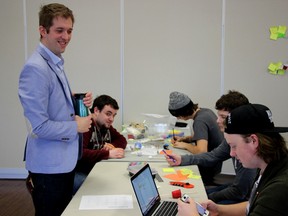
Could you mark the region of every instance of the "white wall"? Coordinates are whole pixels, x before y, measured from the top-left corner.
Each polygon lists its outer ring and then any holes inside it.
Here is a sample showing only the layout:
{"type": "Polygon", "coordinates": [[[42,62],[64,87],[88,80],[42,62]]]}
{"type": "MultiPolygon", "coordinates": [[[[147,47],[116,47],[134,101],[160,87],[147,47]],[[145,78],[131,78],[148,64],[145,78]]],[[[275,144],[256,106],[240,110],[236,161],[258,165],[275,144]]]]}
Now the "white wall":
{"type": "MultiPolygon", "coordinates": [[[[268,73],[267,68],[270,62],[279,61],[287,64],[287,39],[269,40],[269,27],[276,25],[288,25],[288,0],[212,0],[144,0],[100,0],[64,1],[57,1],[65,4],[73,10],[76,18],[72,40],[64,55],[65,61],[65,69],[74,92],[92,91],[96,95],[105,93],[115,97],[121,106],[115,124],[121,130],[121,124],[133,121],[143,121],[145,117],[141,113],[169,114],[167,108],[169,93],[175,90],[184,92],[202,107],[214,108],[215,101],[230,89],[236,89],[247,95],[251,102],[263,103],[272,109],[275,125],[288,126],[286,112],[288,105],[286,94],[288,89],[287,76],[275,76],[268,73]]],[[[26,129],[22,110],[17,95],[18,77],[26,57],[32,53],[39,42],[38,25],[38,13],[40,5],[50,1],[30,0],[1,1],[0,14],[1,35],[0,40],[0,72],[1,108],[0,117],[1,121],[0,142],[0,177],[23,176],[23,155],[26,133],[26,129]]],[[[232,168],[227,168],[229,173],[232,168]]]]}
{"type": "Polygon", "coordinates": [[[18,82],[19,72],[24,62],[25,56],[24,49],[24,34],[23,9],[21,1],[2,1],[0,9],[0,27],[1,31],[0,44],[0,82],[1,102],[0,117],[1,121],[0,140],[0,162],[1,172],[10,176],[11,174],[20,172],[18,168],[23,168],[23,152],[25,140],[25,125],[21,108],[18,99],[18,82]]]}

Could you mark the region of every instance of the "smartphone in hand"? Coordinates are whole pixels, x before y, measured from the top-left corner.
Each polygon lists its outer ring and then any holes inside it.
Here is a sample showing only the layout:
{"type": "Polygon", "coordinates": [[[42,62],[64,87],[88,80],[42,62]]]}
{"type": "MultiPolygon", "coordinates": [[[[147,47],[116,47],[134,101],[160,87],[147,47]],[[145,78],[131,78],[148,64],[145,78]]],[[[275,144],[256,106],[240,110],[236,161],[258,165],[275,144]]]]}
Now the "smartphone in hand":
{"type": "Polygon", "coordinates": [[[209,211],[205,209],[202,205],[197,202],[195,202],[197,207],[198,212],[200,216],[208,216],[209,215],[209,211]]]}
{"type": "MultiPolygon", "coordinates": [[[[196,204],[197,209],[200,216],[209,216],[209,211],[205,209],[202,205],[197,202],[195,202],[196,204]]],[[[183,194],[183,196],[181,198],[182,201],[188,203],[189,196],[187,194],[183,194]]]]}

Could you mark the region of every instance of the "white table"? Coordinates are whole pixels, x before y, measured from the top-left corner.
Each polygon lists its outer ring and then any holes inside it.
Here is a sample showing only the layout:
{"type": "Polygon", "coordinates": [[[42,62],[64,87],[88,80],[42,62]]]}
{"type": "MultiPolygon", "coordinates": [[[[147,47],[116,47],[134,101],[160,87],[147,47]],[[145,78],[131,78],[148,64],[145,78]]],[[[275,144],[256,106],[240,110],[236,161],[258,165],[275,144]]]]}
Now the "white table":
{"type": "MultiPolygon", "coordinates": [[[[166,143],[163,141],[150,141],[142,144],[143,148],[139,151],[135,151],[135,149],[130,149],[134,147],[134,143],[139,141],[135,140],[131,141],[132,140],[129,140],[127,146],[125,150],[125,157],[120,159],[112,159],[106,160],[104,161],[111,162],[124,162],[139,161],[160,162],[166,162],[166,160],[163,154],[159,154],[163,149],[163,145],[166,143]]],[[[191,154],[189,151],[177,148],[175,148],[170,145],[169,144],[169,149],[175,154],[183,155],[187,154],[191,154]]]]}
{"type": "MultiPolygon", "coordinates": [[[[133,215],[134,216],[141,215],[141,213],[132,188],[129,175],[127,170],[128,162],[103,162],[103,161],[96,164],[81,187],[71,201],[63,213],[62,216],[88,216],[93,215],[110,216],[114,215],[121,216],[133,215]],[[98,210],[79,210],[79,206],[83,195],[132,195],[133,203],[133,209],[120,209],[98,210]]],[[[206,200],[207,196],[201,179],[189,179],[185,181],[194,184],[194,189],[188,189],[168,184],[172,180],[162,177],[168,173],[163,173],[163,168],[168,168],[169,166],[167,163],[149,162],[151,168],[156,170],[163,180],[163,182],[158,182],[155,178],[155,181],[162,199],[165,200],[176,200],[172,198],[171,192],[180,188],[182,193],[186,193],[197,201],[206,200]]],[[[177,170],[187,168],[191,169],[194,173],[199,175],[198,166],[180,166],[173,169],[177,170]]]]}

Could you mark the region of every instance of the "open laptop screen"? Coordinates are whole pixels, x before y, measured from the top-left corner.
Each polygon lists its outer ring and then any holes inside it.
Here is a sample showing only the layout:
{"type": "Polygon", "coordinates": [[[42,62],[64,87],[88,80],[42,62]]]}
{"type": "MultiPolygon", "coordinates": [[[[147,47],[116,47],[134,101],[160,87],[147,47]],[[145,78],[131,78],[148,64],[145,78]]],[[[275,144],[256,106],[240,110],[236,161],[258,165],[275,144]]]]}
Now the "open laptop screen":
{"type": "Polygon", "coordinates": [[[140,207],[141,211],[143,215],[147,215],[150,211],[151,209],[155,209],[155,208],[160,202],[160,196],[157,189],[156,185],[152,176],[152,173],[149,164],[146,164],[145,166],[134,175],[132,176],[131,181],[134,191],[140,207]]]}

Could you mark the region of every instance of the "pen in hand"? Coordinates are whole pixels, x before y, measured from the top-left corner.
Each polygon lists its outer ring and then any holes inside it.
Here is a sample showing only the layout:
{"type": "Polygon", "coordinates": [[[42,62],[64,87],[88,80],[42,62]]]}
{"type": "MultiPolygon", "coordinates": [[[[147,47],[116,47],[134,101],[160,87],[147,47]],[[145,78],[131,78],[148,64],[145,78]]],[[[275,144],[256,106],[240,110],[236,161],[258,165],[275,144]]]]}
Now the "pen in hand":
{"type": "Polygon", "coordinates": [[[165,154],[166,155],[171,159],[173,159],[171,160],[175,163],[176,162],[175,158],[168,154],[167,153],[164,149],[162,150],[165,154]]]}
{"type": "Polygon", "coordinates": [[[174,132],[174,127],[172,131],[173,135],[173,140],[176,141],[175,133],[174,132]]]}

